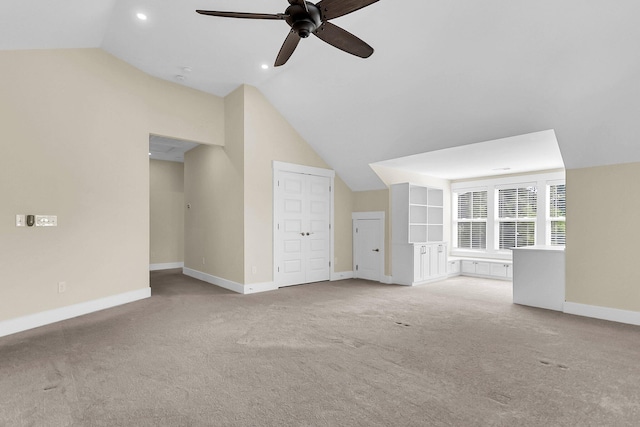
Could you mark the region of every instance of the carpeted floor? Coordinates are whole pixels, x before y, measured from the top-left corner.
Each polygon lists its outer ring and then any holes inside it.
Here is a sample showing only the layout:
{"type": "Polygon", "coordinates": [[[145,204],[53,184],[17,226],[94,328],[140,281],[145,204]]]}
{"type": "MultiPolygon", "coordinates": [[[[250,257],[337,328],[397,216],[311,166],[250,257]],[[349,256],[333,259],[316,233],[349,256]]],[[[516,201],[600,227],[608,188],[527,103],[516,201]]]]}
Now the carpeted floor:
{"type": "Polygon", "coordinates": [[[353,280],[298,286],[260,294],[241,295],[189,278],[176,271],[152,272],[152,298],[0,339],[0,426],[570,426],[636,426],[640,424],[640,328],[511,304],[511,283],[460,277],[434,284],[410,288],[353,280]]]}

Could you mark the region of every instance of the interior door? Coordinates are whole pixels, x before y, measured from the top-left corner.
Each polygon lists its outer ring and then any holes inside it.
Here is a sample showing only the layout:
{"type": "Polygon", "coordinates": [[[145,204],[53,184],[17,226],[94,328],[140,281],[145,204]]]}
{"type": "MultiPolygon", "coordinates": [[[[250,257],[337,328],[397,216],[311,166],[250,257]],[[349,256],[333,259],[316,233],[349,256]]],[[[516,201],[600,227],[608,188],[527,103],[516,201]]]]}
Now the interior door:
{"type": "Polygon", "coordinates": [[[354,262],[356,267],[354,271],[354,277],[376,281],[380,281],[382,261],[382,251],[380,246],[382,241],[381,234],[380,219],[356,219],[354,222],[354,262]]]}
{"type": "Polygon", "coordinates": [[[329,280],[330,274],[330,181],[328,177],[309,175],[303,175],[307,183],[307,188],[305,212],[306,217],[303,223],[305,234],[303,238],[303,248],[305,252],[306,269],[306,276],[305,283],[329,280]]]}
{"type": "Polygon", "coordinates": [[[281,260],[277,268],[277,278],[278,286],[286,286],[325,280],[330,279],[330,179],[326,177],[289,172],[280,172],[277,180],[276,201],[279,205],[276,232],[276,249],[281,260]]]}

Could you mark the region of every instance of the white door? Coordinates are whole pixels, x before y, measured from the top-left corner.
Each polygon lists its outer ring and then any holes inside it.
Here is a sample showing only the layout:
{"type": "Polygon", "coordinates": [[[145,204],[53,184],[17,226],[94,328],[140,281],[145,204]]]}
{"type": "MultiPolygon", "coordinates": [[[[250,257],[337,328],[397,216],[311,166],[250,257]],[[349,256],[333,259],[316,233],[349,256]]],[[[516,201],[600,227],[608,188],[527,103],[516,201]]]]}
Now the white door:
{"type": "Polygon", "coordinates": [[[355,219],[354,224],[354,262],[355,266],[354,273],[354,277],[371,280],[380,281],[383,261],[382,256],[383,252],[381,247],[382,239],[381,232],[380,219],[355,219]]]}
{"type": "Polygon", "coordinates": [[[326,177],[289,172],[279,172],[276,191],[276,201],[278,205],[276,234],[276,255],[280,260],[276,273],[278,287],[318,281],[330,280],[330,178],[326,177]]]}

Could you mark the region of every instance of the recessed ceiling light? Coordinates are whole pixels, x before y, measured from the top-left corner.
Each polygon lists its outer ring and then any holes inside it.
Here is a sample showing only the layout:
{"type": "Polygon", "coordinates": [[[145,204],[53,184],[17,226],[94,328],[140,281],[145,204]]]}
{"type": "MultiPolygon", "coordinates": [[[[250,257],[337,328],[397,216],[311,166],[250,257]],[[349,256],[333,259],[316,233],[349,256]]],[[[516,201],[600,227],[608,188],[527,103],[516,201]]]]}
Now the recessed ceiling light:
{"type": "Polygon", "coordinates": [[[266,64],[262,64],[261,67],[262,69],[266,70],[270,67],[266,64]]]}
{"type": "Polygon", "coordinates": [[[143,21],[147,20],[147,15],[143,13],[137,13],[136,15],[139,20],[143,20],[143,21]]]}

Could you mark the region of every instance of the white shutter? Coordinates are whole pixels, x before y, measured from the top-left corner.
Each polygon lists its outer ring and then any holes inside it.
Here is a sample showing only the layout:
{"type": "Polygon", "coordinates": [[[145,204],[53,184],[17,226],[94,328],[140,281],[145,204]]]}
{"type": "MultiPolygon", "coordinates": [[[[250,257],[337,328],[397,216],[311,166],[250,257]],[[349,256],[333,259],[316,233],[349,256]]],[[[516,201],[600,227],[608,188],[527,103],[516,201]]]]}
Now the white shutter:
{"type": "Polygon", "coordinates": [[[499,232],[499,249],[508,249],[514,247],[530,246],[535,244],[535,226],[537,214],[537,187],[533,186],[528,187],[508,188],[498,190],[498,210],[499,232]]]}
{"type": "Polygon", "coordinates": [[[549,206],[550,228],[550,245],[565,245],[566,237],[565,219],[566,215],[566,188],[564,184],[559,185],[553,185],[549,186],[549,206]]]}
{"type": "Polygon", "coordinates": [[[457,247],[469,249],[486,249],[486,229],[487,207],[487,190],[483,191],[471,191],[457,194],[457,237],[457,247]]]}

